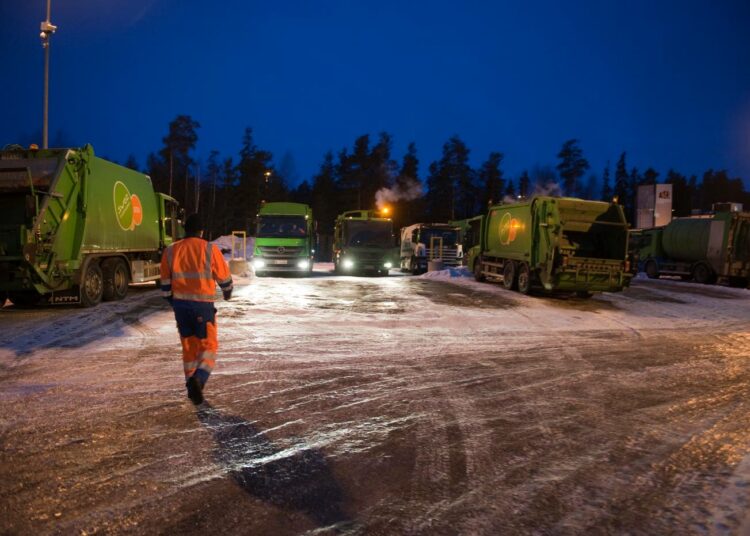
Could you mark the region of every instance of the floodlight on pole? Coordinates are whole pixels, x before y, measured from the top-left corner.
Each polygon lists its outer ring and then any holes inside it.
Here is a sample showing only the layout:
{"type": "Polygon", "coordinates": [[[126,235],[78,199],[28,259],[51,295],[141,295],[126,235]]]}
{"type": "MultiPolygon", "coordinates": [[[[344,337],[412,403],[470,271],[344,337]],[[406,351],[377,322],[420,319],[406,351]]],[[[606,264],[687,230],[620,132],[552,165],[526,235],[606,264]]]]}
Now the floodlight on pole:
{"type": "Polygon", "coordinates": [[[57,27],[50,22],[51,12],[51,0],[47,0],[46,20],[41,23],[41,31],[40,36],[45,55],[44,60],[44,91],[43,114],[43,148],[48,149],[48,111],[49,89],[49,72],[50,50],[50,37],[56,31],[57,27]]]}

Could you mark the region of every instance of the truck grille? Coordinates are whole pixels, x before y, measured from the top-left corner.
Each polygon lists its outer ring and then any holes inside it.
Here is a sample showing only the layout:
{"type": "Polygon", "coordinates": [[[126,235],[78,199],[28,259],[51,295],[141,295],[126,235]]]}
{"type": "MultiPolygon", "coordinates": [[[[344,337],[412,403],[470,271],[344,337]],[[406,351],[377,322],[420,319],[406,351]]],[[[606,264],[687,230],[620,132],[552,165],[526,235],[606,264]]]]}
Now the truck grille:
{"type": "Polygon", "coordinates": [[[297,257],[302,253],[303,249],[301,246],[259,246],[260,253],[263,257],[272,258],[284,258],[297,257]]]}
{"type": "MultiPolygon", "coordinates": [[[[458,248],[454,247],[442,247],[442,258],[443,264],[448,265],[455,265],[459,264],[458,253],[458,248]]],[[[426,248],[425,252],[425,256],[429,259],[434,258],[439,258],[440,254],[440,249],[435,247],[435,252],[433,256],[431,248],[426,248]]]]}

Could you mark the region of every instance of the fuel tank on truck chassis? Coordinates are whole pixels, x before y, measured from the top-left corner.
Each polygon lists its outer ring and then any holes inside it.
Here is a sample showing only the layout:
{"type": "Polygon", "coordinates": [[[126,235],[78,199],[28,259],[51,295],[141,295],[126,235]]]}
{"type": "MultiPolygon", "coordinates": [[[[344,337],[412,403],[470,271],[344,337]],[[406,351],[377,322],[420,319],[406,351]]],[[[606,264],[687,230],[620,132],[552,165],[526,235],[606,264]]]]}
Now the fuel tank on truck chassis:
{"type": "MultiPolygon", "coordinates": [[[[24,292],[31,301],[35,295],[59,295],[62,299],[56,303],[75,302],[76,287],[87,285],[108,285],[108,270],[114,270],[119,277],[116,300],[121,297],[123,284],[126,292],[128,282],[134,280],[155,280],[158,276],[156,269],[161,248],[178,235],[174,211],[168,219],[164,213],[165,203],[177,204],[170,197],[155,193],[149,177],[138,172],[96,157],[91,145],[78,149],[25,150],[17,148],[0,152],[0,292],[8,292],[15,301],[22,302],[24,292]],[[93,271],[94,280],[82,281],[83,275],[93,271]],[[132,271],[135,265],[144,269],[136,275],[132,271]]],[[[95,294],[101,289],[89,288],[95,294]]]]}
{"type": "Polygon", "coordinates": [[[491,206],[483,221],[480,254],[473,253],[472,267],[478,277],[502,276],[507,288],[520,288],[525,292],[532,286],[539,286],[548,291],[578,292],[582,294],[601,291],[619,291],[629,284],[631,275],[627,269],[627,224],[621,207],[616,204],[578,199],[537,196],[524,203],[491,206]],[[481,267],[478,273],[477,262],[481,267]],[[527,276],[528,281],[520,279],[527,276]]]}
{"type": "Polygon", "coordinates": [[[377,275],[387,275],[390,268],[394,267],[399,251],[394,247],[395,239],[392,220],[383,213],[371,210],[357,210],[346,212],[338,216],[335,223],[333,249],[332,254],[336,273],[371,273],[377,275]]]}
{"type": "Polygon", "coordinates": [[[263,205],[259,211],[255,242],[253,265],[256,275],[262,275],[272,272],[285,272],[310,275],[313,265],[316,241],[315,225],[311,208],[307,204],[283,202],[271,202],[263,205]]]}

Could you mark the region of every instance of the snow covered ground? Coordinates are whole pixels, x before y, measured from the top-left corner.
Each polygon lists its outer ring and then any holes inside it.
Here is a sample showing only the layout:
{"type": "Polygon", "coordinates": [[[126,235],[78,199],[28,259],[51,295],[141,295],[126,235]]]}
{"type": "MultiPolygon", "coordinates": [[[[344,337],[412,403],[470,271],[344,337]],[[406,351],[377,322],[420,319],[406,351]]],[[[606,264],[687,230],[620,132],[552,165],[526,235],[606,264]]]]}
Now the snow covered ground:
{"type": "Polygon", "coordinates": [[[660,533],[748,533],[750,519],[750,291],[640,278],[622,294],[602,294],[589,299],[521,295],[492,284],[475,282],[463,268],[412,277],[393,271],[391,277],[335,276],[331,264],[318,264],[312,277],[240,277],[232,302],[217,302],[220,345],[219,364],[206,389],[207,404],[197,409],[184,397],[178,339],[171,311],[152,288],[133,288],[127,300],[86,308],[20,310],[8,305],[0,310],[0,363],[4,377],[0,397],[5,409],[0,420],[0,533],[62,533],[123,532],[288,534],[341,532],[353,534],[660,533]]]}

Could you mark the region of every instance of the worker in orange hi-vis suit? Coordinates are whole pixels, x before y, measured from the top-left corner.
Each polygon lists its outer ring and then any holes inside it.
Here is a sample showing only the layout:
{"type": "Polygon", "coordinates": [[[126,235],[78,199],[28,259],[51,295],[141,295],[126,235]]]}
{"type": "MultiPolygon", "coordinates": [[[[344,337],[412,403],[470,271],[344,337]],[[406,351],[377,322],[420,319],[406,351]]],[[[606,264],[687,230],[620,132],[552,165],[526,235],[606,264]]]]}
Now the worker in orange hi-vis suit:
{"type": "Polygon", "coordinates": [[[225,301],[231,298],[233,283],[229,268],[219,249],[202,238],[204,229],[200,216],[192,213],[185,221],[186,237],[165,249],[161,261],[161,285],[163,296],[173,308],[182,346],[183,363],[188,396],[194,404],[203,403],[203,389],[214,367],[218,348],[215,301],[216,283],[221,288],[225,301]]]}

